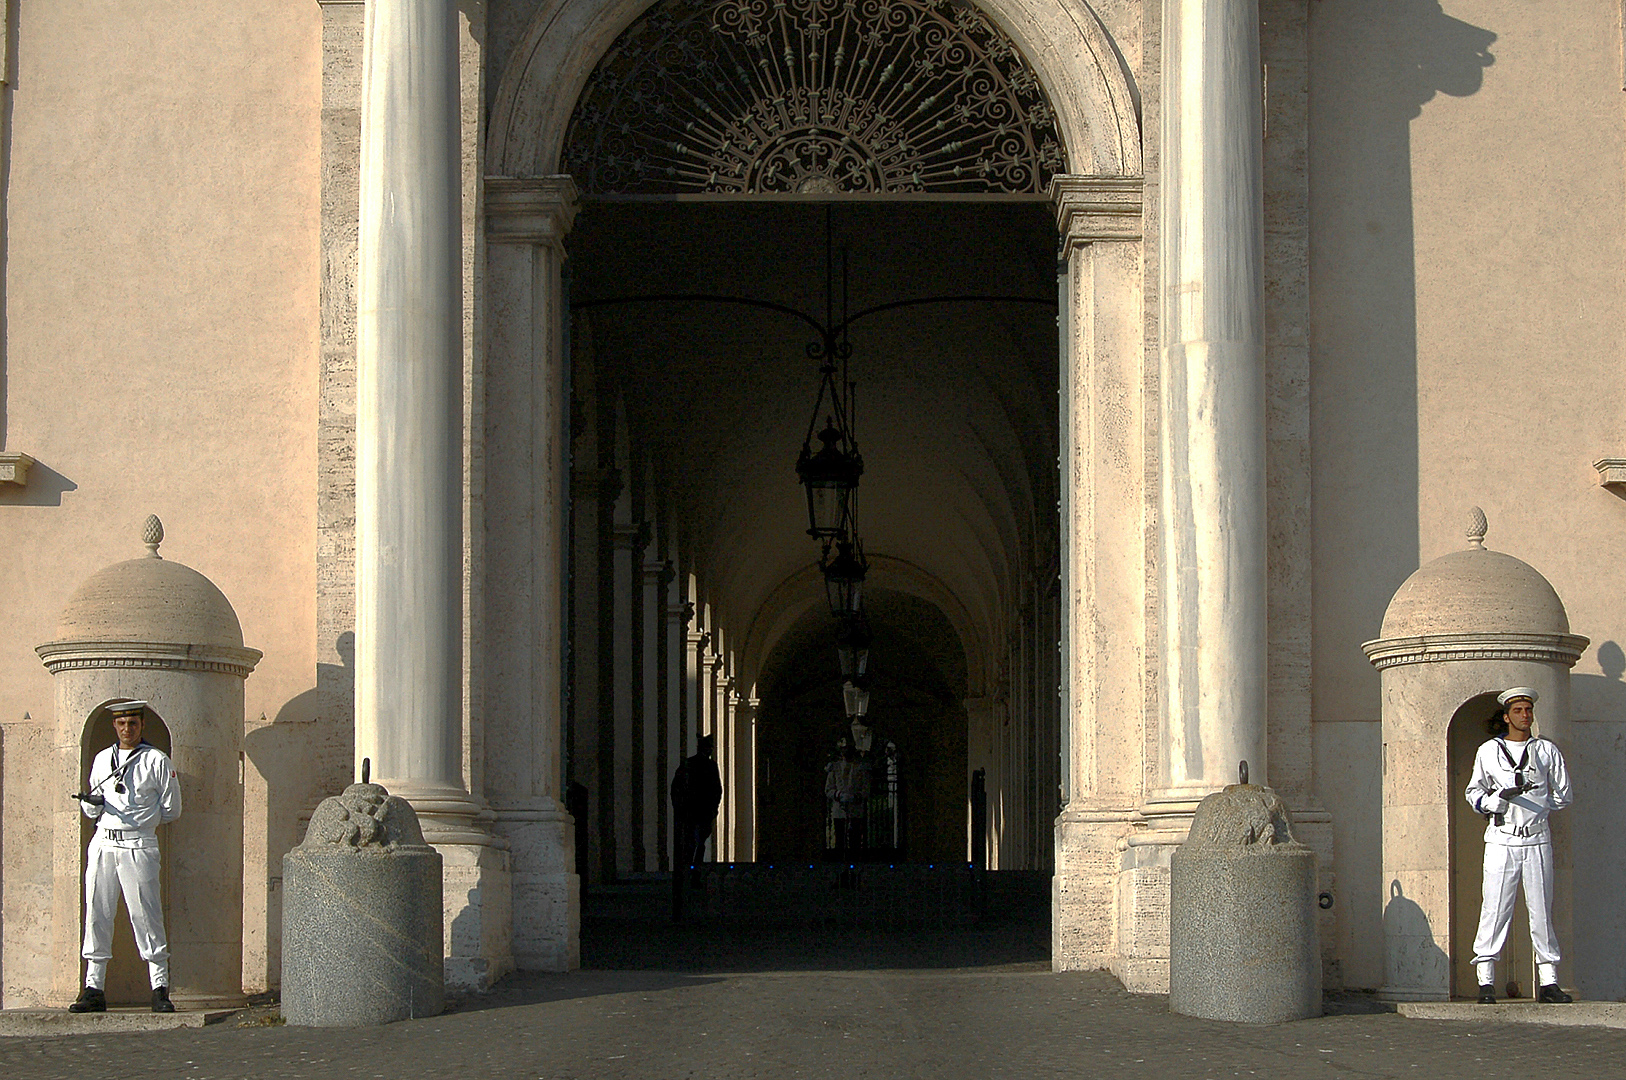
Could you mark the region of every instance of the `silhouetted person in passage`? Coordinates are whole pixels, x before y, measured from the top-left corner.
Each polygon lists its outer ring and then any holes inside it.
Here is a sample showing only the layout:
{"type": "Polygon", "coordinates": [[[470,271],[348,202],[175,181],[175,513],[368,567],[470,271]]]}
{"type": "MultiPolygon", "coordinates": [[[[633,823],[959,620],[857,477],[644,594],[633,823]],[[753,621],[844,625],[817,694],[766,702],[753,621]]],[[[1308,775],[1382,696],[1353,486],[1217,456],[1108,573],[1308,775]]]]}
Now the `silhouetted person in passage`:
{"type": "Polygon", "coordinates": [[[705,843],[712,833],[722,794],[719,770],[713,758],[714,736],[704,735],[697,739],[697,752],[683,761],[674,773],[670,789],[674,826],[673,901],[673,921],[681,921],[683,910],[682,896],[685,878],[690,877],[697,888],[701,881],[699,865],[703,860],[705,843]]]}

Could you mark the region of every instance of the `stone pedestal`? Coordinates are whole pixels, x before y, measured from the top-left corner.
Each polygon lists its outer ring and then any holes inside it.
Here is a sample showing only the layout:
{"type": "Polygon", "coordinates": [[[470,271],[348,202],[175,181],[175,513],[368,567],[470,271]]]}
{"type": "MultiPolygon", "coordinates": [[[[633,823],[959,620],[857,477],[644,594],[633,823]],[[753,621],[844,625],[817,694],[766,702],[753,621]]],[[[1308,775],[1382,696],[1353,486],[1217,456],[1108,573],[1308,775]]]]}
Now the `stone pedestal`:
{"type": "Polygon", "coordinates": [[[424,841],[416,816],[408,803],[375,784],[356,784],[318,806],[303,843],[284,856],[282,1011],[287,1023],[305,1026],[356,1027],[440,1014],[444,1006],[442,857],[424,841]]]}
{"type": "Polygon", "coordinates": [[[1197,810],[1187,841],[1171,857],[1169,989],[1171,1011],[1202,1018],[1253,1023],[1276,1023],[1322,1015],[1321,970],[1316,911],[1317,858],[1313,850],[1294,840],[1285,803],[1269,788],[1239,783],[1207,797],[1197,810]]]}

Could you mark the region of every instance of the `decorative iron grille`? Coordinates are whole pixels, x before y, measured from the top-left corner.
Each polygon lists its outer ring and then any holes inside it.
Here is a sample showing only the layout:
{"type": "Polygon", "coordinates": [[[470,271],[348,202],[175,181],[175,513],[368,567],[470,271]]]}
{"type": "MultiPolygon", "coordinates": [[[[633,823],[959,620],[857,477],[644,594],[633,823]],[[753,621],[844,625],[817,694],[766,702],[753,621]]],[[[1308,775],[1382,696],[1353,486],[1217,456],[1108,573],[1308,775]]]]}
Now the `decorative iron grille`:
{"type": "Polygon", "coordinates": [[[777,193],[1041,193],[1066,163],[1054,116],[1037,79],[1008,37],[975,8],[957,0],[663,0],[627,29],[594,69],[567,132],[563,165],[590,194],[777,193]]]}

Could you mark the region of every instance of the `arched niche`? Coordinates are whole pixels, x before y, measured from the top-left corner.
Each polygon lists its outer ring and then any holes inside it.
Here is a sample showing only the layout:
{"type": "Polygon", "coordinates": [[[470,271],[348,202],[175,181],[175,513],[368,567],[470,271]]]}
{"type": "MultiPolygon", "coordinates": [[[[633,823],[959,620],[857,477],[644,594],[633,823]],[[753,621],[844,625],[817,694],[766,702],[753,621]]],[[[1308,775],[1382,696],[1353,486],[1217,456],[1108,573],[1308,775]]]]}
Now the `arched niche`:
{"type": "MultiPolygon", "coordinates": [[[[1142,169],[1138,107],[1118,52],[1093,10],[1080,0],[984,0],[976,4],[1013,42],[1032,67],[1055,111],[1070,171],[1094,176],[1139,177],[1142,169]]],[[[595,66],[624,30],[650,6],[649,0],[547,0],[537,11],[504,72],[495,97],[486,150],[488,176],[537,177],[559,174],[561,150],[571,115],[595,66]]]]}
{"type": "MultiPolygon", "coordinates": [[[[105,989],[109,1005],[145,1005],[150,999],[147,968],[136,947],[127,908],[121,895],[115,919],[112,952],[105,989]]],[[[115,698],[99,704],[84,722],[80,751],[80,779],[85,783],[96,755],[116,742],[110,707],[131,699],[115,698]]],[[[166,929],[170,923],[171,859],[169,848],[170,826],[162,824],[157,831],[161,853],[160,887],[166,929]]],[[[171,732],[162,717],[149,706],[144,713],[143,738],[168,756],[171,751],[171,732]]],[[[87,865],[87,850],[97,824],[81,814],[80,839],[80,864],[81,880],[87,865]]],[[[78,932],[83,935],[83,905],[78,932]]]]}
{"type": "MultiPolygon", "coordinates": [[[[1485,691],[1466,700],[1451,717],[1446,735],[1448,775],[1447,801],[1450,809],[1451,911],[1450,919],[1451,995],[1459,999],[1477,995],[1477,974],[1473,965],[1473,947],[1482,899],[1482,875],[1486,819],[1467,804],[1466,790],[1472,775],[1477,748],[1490,736],[1486,722],[1500,712],[1496,691],[1485,691]]],[[[1521,891],[1516,903],[1510,934],[1498,970],[1506,997],[1531,997],[1534,990],[1534,962],[1524,897],[1521,891]]]]}

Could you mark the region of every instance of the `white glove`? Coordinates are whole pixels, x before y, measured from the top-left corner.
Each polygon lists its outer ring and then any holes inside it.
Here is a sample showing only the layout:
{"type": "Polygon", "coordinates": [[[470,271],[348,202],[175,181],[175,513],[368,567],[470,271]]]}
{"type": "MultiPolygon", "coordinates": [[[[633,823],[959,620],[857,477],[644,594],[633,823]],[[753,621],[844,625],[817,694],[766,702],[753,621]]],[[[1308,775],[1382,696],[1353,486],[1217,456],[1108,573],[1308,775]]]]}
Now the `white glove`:
{"type": "Polygon", "coordinates": [[[1488,815],[1504,814],[1510,805],[1509,801],[1496,794],[1483,800],[1484,812],[1488,815]]]}

